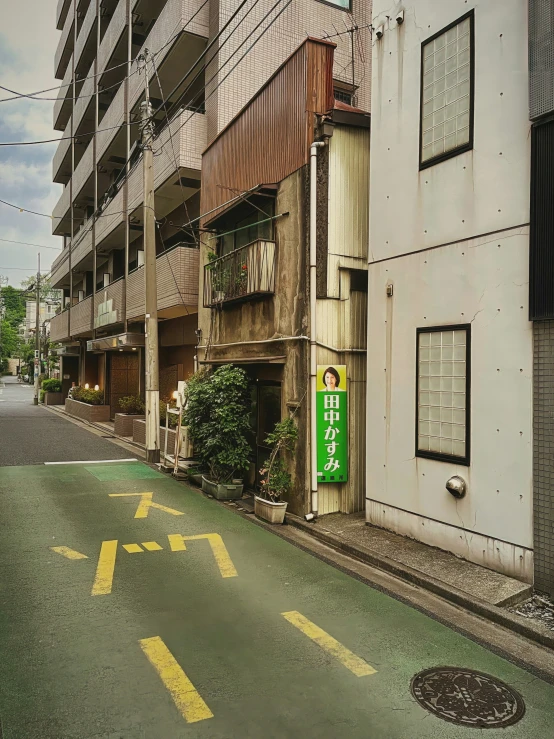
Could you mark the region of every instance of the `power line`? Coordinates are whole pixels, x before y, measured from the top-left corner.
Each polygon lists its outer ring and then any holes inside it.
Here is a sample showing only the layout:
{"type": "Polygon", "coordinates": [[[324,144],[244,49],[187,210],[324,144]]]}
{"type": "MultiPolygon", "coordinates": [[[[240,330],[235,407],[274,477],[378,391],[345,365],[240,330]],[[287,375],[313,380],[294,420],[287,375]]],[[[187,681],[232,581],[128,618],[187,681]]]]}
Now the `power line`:
{"type": "Polygon", "coordinates": [[[61,141],[82,138],[103,132],[112,130],[119,129],[123,126],[128,126],[137,125],[136,122],[124,122],[119,125],[80,134],[75,134],[75,135],[46,140],[39,140],[23,142],[0,142],[0,147],[13,146],[21,146],[45,144],[59,142],[61,141]]]}
{"type": "Polygon", "coordinates": [[[11,243],[21,245],[27,245],[39,248],[52,249],[57,251],[63,247],[58,247],[42,245],[38,245],[33,243],[10,240],[0,238],[0,241],[8,243],[11,243]]]}
{"type": "MultiPolygon", "coordinates": [[[[59,98],[40,98],[35,96],[48,92],[72,86],[73,81],[32,93],[21,93],[1,85],[0,89],[4,90],[12,94],[12,97],[0,99],[0,103],[23,98],[28,99],[55,101],[59,98]]],[[[101,72],[78,79],[79,82],[84,82],[90,79],[94,79],[128,64],[128,60],[122,63],[105,69],[101,72]]],[[[183,29],[182,29],[165,43],[155,54],[156,56],[179,37],[183,29]]],[[[190,18],[186,25],[188,25],[202,10],[209,0],[205,0],[194,14],[190,18]]],[[[126,79],[136,74],[138,70],[126,76],[119,82],[102,90],[105,91],[119,85],[126,79]]],[[[74,100],[83,97],[92,97],[95,93],[93,95],[85,96],[67,97],[66,100],[74,100]]]]}
{"type": "MultiPolygon", "coordinates": [[[[31,267],[24,268],[16,267],[8,267],[4,266],[4,267],[0,266],[0,270],[10,270],[25,271],[29,273],[33,268],[31,267]]],[[[44,274],[48,274],[50,270],[45,270],[41,272],[44,274]]]]}

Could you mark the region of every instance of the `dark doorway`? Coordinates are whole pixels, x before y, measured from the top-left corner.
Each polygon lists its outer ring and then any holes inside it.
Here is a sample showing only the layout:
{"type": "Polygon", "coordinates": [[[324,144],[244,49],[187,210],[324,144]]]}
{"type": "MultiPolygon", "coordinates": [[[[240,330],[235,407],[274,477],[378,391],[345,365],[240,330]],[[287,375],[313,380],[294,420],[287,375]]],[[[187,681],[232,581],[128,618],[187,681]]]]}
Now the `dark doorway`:
{"type": "Polygon", "coordinates": [[[63,398],[66,398],[73,383],[78,384],[79,380],[79,356],[65,355],[67,356],[62,356],[61,363],[61,368],[62,390],[63,398]]]}
{"type": "Polygon", "coordinates": [[[119,399],[126,396],[133,395],[138,395],[140,386],[139,377],[140,366],[138,352],[118,352],[109,354],[109,391],[110,417],[114,419],[115,413],[119,412],[119,399]]]}
{"type": "Polygon", "coordinates": [[[255,469],[255,486],[259,487],[260,470],[270,454],[270,449],[265,442],[266,436],[274,430],[276,423],[281,422],[281,383],[269,381],[256,381],[252,388],[252,399],[251,422],[253,431],[252,440],[255,469]]]}

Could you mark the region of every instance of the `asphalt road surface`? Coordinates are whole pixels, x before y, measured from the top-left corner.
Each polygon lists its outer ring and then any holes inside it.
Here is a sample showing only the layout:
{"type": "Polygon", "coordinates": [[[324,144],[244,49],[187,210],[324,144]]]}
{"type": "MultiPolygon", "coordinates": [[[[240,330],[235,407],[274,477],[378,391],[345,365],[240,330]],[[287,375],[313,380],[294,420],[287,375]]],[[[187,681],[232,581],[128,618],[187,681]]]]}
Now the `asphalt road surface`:
{"type": "MultiPolygon", "coordinates": [[[[552,739],[554,723],[554,686],[415,609],[355,579],[205,496],[139,462],[96,462],[117,457],[119,448],[47,410],[30,406],[32,391],[7,384],[1,396],[0,545],[0,735],[5,739],[279,739],[284,738],[459,739],[482,735],[480,730],[444,721],[417,703],[409,690],[413,675],[427,668],[446,665],[483,671],[520,692],[527,712],[514,726],[487,729],[486,738],[552,739]],[[96,463],[49,465],[39,463],[85,456],[96,463]]],[[[484,684],[478,696],[470,705],[464,679],[436,700],[447,709],[472,717],[488,695],[484,684]]],[[[503,712],[502,700],[494,710],[503,712]]]]}
{"type": "Polygon", "coordinates": [[[19,384],[16,377],[0,377],[0,467],[11,465],[30,465],[64,461],[131,458],[135,455],[68,421],[41,406],[33,406],[34,388],[26,384],[19,384]]]}

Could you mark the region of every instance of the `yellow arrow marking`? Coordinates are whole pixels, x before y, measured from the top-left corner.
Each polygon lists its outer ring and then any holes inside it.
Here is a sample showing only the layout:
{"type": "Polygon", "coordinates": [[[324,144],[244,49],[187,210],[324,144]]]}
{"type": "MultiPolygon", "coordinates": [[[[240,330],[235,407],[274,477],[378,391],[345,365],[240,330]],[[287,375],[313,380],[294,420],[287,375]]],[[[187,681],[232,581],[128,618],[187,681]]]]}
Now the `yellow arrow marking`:
{"type": "Polygon", "coordinates": [[[110,594],[112,589],[113,577],[117,552],[117,548],[118,540],[102,541],[95,579],[91,594],[92,596],[110,594]]]}
{"type": "Polygon", "coordinates": [[[224,543],[220,535],[215,533],[208,534],[187,536],[177,534],[168,536],[171,551],[186,551],[186,541],[192,541],[196,540],[207,539],[211,547],[215,559],[223,578],[236,577],[238,574],[229,555],[224,543]]]}
{"type": "Polygon", "coordinates": [[[158,674],[184,719],[188,724],[212,718],[213,714],[160,637],[156,637],[139,640],[140,647],[158,674]]]}
{"type": "Polygon", "coordinates": [[[77,551],[65,546],[60,546],[58,547],[50,547],[51,550],[71,560],[77,560],[89,558],[87,556],[77,551]]]}
{"type": "Polygon", "coordinates": [[[362,659],[349,650],[343,645],[319,627],[310,621],[297,611],[291,611],[280,614],[293,625],[317,644],[325,651],[334,657],[355,675],[361,677],[375,674],[377,671],[362,659]]]}
{"type": "Polygon", "coordinates": [[[135,514],[134,518],[138,519],[147,518],[150,508],[155,508],[163,511],[169,514],[176,516],[184,515],[184,513],[157,503],[152,501],[153,493],[151,492],[144,493],[131,493],[109,494],[109,497],[133,497],[140,496],[140,501],[135,514]]]}
{"type": "Polygon", "coordinates": [[[138,545],[139,544],[133,543],[131,544],[126,544],[122,545],[125,550],[129,553],[137,553],[145,551],[138,545]]]}

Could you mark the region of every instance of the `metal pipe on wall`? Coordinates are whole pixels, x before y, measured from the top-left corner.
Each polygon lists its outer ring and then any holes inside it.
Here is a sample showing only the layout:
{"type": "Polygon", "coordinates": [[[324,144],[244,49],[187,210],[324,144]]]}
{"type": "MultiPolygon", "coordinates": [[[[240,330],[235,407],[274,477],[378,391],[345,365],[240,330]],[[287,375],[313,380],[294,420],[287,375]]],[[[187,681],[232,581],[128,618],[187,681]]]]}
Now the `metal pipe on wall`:
{"type": "Polygon", "coordinates": [[[310,290],[309,313],[310,349],[310,447],[311,513],[317,517],[318,507],[317,451],[316,440],[317,436],[316,427],[316,392],[317,358],[316,306],[317,302],[317,284],[316,280],[317,274],[316,268],[317,262],[317,159],[318,149],[325,146],[325,142],[317,141],[310,145],[310,188],[309,211],[309,245],[310,261],[309,284],[310,290]]]}

